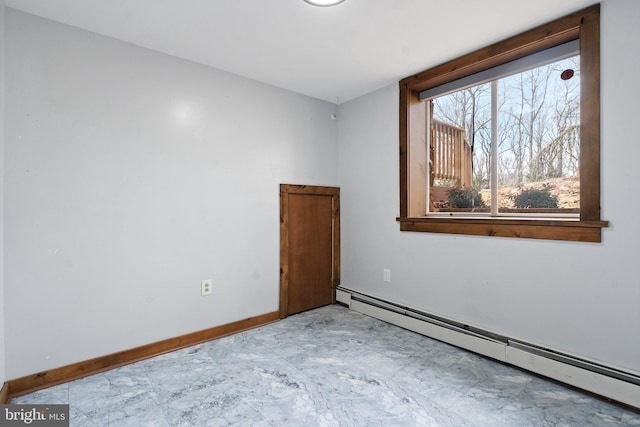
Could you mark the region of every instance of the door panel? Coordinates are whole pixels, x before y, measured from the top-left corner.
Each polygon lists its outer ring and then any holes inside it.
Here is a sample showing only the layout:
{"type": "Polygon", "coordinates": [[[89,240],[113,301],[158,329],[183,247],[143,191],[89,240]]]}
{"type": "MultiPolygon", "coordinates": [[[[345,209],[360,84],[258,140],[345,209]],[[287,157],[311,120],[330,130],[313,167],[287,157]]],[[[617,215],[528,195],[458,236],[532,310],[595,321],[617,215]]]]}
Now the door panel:
{"type": "Polygon", "coordinates": [[[339,281],[339,189],[330,187],[294,186],[282,184],[281,189],[281,304],[280,311],[282,319],[288,315],[330,304],[335,302],[335,288],[339,281]]]}
{"type": "Polygon", "coordinates": [[[289,200],[289,279],[288,314],[292,314],[321,306],[330,304],[332,297],[332,196],[323,195],[290,194],[289,200]]]}

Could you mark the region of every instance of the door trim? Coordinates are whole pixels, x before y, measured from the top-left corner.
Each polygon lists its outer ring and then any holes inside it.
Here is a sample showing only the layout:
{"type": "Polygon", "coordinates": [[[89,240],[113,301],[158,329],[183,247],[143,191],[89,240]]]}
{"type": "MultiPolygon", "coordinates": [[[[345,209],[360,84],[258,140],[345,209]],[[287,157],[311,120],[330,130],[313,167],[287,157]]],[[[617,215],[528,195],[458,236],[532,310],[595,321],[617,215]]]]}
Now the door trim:
{"type": "Polygon", "coordinates": [[[279,307],[280,319],[286,318],[288,314],[289,266],[289,232],[288,195],[295,194],[326,195],[332,197],[332,288],[332,304],[335,303],[335,289],[340,283],[340,188],[336,187],[284,184],[280,184],[280,303],[279,307]]]}

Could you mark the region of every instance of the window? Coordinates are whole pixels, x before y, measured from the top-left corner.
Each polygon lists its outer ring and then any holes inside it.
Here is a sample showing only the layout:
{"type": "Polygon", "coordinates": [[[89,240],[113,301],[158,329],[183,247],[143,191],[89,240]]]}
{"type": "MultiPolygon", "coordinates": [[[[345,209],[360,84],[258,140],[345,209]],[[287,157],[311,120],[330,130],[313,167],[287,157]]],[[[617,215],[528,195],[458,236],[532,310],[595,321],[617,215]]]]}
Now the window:
{"type": "Polygon", "coordinates": [[[575,40],[465,78],[421,92],[419,97],[426,102],[427,137],[426,144],[430,149],[428,153],[427,172],[429,177],[427,215],[454,216],[525,216],[579,218],[579,138],[580,116],[579,43],[575,40]]]}
{"type": "Polygon", "coordinates": [[[596,5],[400,81],[400,227],[402,231],[415,231],[599,242],[602,228],[608,223],[600,220],[599,95],[599,6],[596,5]]]}

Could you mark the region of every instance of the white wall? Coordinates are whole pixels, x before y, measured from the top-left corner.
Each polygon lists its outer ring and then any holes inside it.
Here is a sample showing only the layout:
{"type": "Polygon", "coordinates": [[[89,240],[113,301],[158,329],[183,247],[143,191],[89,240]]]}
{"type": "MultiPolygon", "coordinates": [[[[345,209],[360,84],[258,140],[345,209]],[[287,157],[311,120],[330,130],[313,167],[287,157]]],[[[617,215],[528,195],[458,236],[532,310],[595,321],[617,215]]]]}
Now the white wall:
{"type": "Polygon", "coordinates": [[[395,84],[342,105],[340,109],[340,167],[342,236],[342,286],[382,297],[514,337],[624,368],[640,372],[640,263],[638,259],[640,252],[640,199],[637,195],[640,184],[640,146],[637,135],[640,91],[635,83],[640,57],[635,54],[640,37],[636,16],[640,16],[640,3],[635,0],[603,0],[601,13],[602,33],[602,218],[611,222],[611,227],[603,230],[603,244],[596,244],[401,232],[395,219],[399,214],[398,141],[398,90],[395,84]],[[382,269],[391,268],[392,284],[383,284],[382,269]]]}
{"type": "Polygon", "coordinates": [[[13,378],[277,310],[279,290],[279,186],[281,182],[323,185],[337,185],[337,123],[330,118],[336,106],[98,35],[7,9],[5,237],[7,378],[13,378]],[[200,279],[213,278],[213,296],[200,297],[200,279]]]}
{"type": "Polygon", "coordinates": [[[0,388],[5,381],[5,308],[4,285],[4,256],[2,243],[4,238],[3,227],[4,223],[3,219],[4,211],[4,182],[3,178],[4,174],[4,21],[5,9],[4,0],[0,0],[0,388]]]}
{"type": "MultiPolygon", "coordinates": [[[[395,84],[340,106],[340,130],[330,116],[336,106],[12,10],[6,10],[5,211],[5,313],[6,375],[0,362],[0,379],[10,379],[278,309],[278,183],[341,184],[342,285],[526,340],[640,372],[640,285],[638,196],[640,146],[634,131],[640,91],[633,83],[640,60],[634,53],[640,36],[634,17],[640,15],[640,4],[634,0],[603,0],[602,5],[602,218],[611,221],[601,244],[592,244],[398,232],[398,92],[395,84]],[[199,281],[214,278],[214,295],[199,297],[199,281]],[[382,282],[382,268],[392,269],[392,284],[382,282]]],[[[0,344],[2,340],[2,310],[0,306],[0,344]]]]}

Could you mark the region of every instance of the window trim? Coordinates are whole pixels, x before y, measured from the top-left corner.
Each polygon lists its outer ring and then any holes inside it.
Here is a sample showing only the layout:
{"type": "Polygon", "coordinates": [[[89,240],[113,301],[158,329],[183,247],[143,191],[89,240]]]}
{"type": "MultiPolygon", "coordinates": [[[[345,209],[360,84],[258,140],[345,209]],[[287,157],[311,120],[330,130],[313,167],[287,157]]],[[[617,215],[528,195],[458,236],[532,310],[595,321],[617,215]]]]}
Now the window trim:
{"type": "Polygon", "coordinates": [[[401,231],[412,231],[560,240],[601,242],[601,228],[608,226],[608,222],[600,220],[600,5],[597,4],[445,63],[400,81],[400,127],[399,132],[400,154],[400,215],[397,219],[401,231]],[[581,83],[580,165],[580,218],[574,221],[533,218],[522,219],[506,218],[453,218],[425,217],[427,210],[426,137],[424,130],[426,126],[425,102],[420,101],[420,92],[497,66],[505,63],[576,39],[580,39],[581,83]]]}

